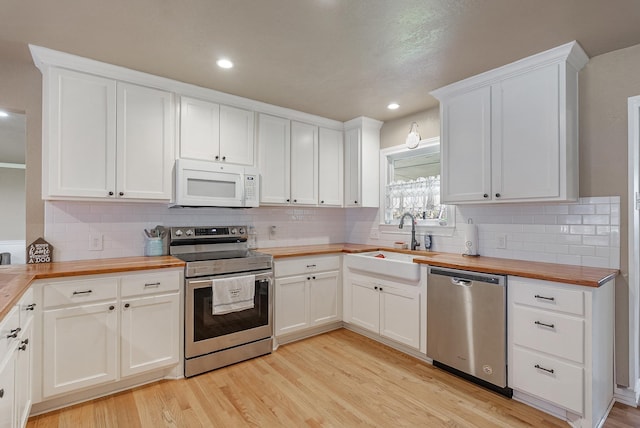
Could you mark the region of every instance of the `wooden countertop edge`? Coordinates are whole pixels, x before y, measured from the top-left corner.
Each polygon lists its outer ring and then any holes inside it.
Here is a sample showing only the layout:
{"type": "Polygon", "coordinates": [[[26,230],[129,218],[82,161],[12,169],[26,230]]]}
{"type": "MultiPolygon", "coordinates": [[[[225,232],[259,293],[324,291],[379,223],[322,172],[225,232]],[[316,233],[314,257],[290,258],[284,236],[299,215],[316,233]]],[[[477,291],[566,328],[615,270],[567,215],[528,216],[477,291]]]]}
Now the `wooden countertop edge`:
{"type": "Polygon", "coordinates": [[[539,262],[531,262],[519,260],[488,257],[472,257],[468,258],[458,254],[405,250],[387,247],[345,243],[346,244],[334,244],[265,248],[256,250],[272,255],[276,259],[331,254],[338,253],[353,254],[376,251],[387,251],[417,255],[413,262],[448,268],[470,270],[478,272],[518,276],[590,287],[599,287],[613,278],[619,273],[619,269],[603,268],[596,268],[539,262]],[[518,265],[526,263],[526,269],[518,265]]]}
{"type": "Polygon", "coordinates": [[[165,256],[157,259],[146,257],[138,257],[111,259],[83,260],[79,261],[59,262],[44,265],[10,265],[0,269],[0,320],[1,322],[33,282],[37,280],[69,277],[87,275],[116,273],[171,268],[183,268],[186,262],[170,256],[165,256]],[[91,266],[81,266],[89,262],[91,266]]]}

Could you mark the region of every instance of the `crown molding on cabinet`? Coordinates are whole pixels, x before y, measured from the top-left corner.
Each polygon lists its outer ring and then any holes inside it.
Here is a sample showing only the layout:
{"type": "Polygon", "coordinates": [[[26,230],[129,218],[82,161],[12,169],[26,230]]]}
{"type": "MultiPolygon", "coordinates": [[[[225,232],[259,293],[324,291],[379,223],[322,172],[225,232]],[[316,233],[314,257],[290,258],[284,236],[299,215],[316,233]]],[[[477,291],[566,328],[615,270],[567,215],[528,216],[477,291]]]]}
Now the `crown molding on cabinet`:
{"type": "Polygon", "coordinates": [[[36,67],[44,74],[49,67],[58,67],[100,76],[172,92],[177,94],[201,99],[240,108],[251,110],[256,112],[269,114],[337,130],[343,130],[345,125],[341,122],[315,115],[265,103],[258,101],[170,79],[74,55],[30,44],[29,48],[36,67]]]}
{"type": "Polygon", "coordinates": [[[507,78],[527,72],[537,68],[543,67],[549,64],[561,61],[566,61],[577,72],[585,66],[589,59],[587,55],[577,41],[573,41],[568,43],[522,59],[495,69],[479,74],[443,87],[430,92],[432,96],[439,100],[445,97],[461,92],[466,92],[470,90],[498,82],[507,78]]]}
{"type": "Polygon", "coordinates": [[[344,129],[347,130],[360,127],[366,127],[372,129],[379,130],[382,126],[384,122],[379,121],[368,117],[360,116],[360,117],[352,119],[344,123],[344,129]]]}

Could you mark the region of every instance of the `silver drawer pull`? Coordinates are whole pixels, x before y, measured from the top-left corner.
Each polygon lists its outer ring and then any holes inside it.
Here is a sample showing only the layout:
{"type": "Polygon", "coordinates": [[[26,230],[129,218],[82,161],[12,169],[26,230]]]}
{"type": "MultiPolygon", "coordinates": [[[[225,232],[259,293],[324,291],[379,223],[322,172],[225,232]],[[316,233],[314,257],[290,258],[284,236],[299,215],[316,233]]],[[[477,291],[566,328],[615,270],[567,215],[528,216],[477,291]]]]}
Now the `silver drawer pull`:
{"type": "Polygon", "coordinates": [[[554,373],[554,369],[548,369],[541,366],[537,364],[533,367],[535,368],[552,374],[554,373]]]}
{"type": "Polygon", "coordinates": [[[547,297],[535,294],[537,295],[533,296],[537,299],[541,299],[549,301],[555,301],[555,297],[547,297]]]}
{"type": "Polygon", "coordinates": [[[8,335],[6,337],[7,339],[16,338],[17,338],[18,333],[22,330],[21,329],[20,327],[15,328],[17,329],[12,329],[8,335]]]}
{"type": "Polygon", "coordinates": [[[87,290],[83,291],[75,291],[71,294],[76,295],[80,295],[89,294],[93,292],[92,290],[87,290]]]}
{"type": "Polygon", "coordinates": [[[535,321],[534,324],[541,326],[547,327],[552,329],[556,327],[555,326],[554,324],[549,324],[538,321],[535,321]]]}
{"type": "Polygon", "coordinates": [[[152,288],[150,287],[156,288],[160,286],[161,284],[161,282],[157,282],[153,283],[145,283],[144,287],[147,288],[152,288]]]}

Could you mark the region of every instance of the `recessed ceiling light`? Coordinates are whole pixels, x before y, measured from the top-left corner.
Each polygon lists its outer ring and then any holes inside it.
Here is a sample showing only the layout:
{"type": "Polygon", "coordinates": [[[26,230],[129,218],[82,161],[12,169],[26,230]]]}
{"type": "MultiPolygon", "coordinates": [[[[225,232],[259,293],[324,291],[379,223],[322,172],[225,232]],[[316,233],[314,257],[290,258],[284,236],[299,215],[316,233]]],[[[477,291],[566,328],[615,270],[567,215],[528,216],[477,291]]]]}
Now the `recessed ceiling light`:
{"type": "Polygon", "coordinates": [[[399,104],[398,104],[394,102],[395,103],[391,103],[386,107],[391,110],[395,110],[399,108],[399,104]]]}
{"type": "Polygon", "coordinates": [[[226,59],[220,59],[217,61],[217,65],[222,68],[227,69],[229,69],[233,67],[233,63],[230,60],[226,59]]]}
{"type": "Polygon", "coordinates": [[[4,111],[0,111],[0,117],[8,117],[9,115],[8,113],[4,111]]]}

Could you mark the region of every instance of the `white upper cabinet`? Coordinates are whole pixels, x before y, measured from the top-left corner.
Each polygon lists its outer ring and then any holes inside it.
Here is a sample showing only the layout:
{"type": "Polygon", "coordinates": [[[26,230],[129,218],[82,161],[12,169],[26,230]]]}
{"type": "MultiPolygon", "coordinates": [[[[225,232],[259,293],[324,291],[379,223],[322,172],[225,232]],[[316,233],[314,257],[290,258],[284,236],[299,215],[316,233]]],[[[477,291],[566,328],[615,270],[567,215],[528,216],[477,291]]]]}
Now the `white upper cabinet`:
{"type": "Polygon", "coordinates": [[[220,105],[215,103],[190,98],[182,96],[181,99],[180,122],[180,157],[212,161],[218,160],[220,149],[220,105]]]}
{"type": "Polygon", "coordinates": [[[320,206],[328,206],[341,207],[343,204],[344,163],[343,158],[343,132],[324,128],[319,128],[319,150],[318,163],[319,183],[318,196],[320,206]]]}
{"type": "Polygon", "coordinates": [[[183,96],[181,100],[180,123],[180,157],[245,165],[254,165],[254,112],[246,110],[183,96]]]}
{"type": "Polygon", "coordinates": [[[258,162],[261,176],[260,183],[260,204],[286,204],[290,202],[290,158],[291,154],[290,145],[290,136],[291,125],[290,120],[265,114],[259,114],[258,119],[258,162]]]}
{"type": "Polygon", "coordinates": [[[254,166],[254,112],[229,106],[220,105],[220,159],[224,162],[254,166]]]}
{"type": "Polygon", "coordinates": [[[434,91],[432,95],[440,101],[442,158],[442,202],[447,203],[517,202],[528,201],[560,201],[577,200],[578,193],[578,72],[589,60],[577,42],[567,44],[434,91]]]}
{"type": "Polygon", "coordinates": [[[260,113],[258,117],[257,141],[258,147],[258,162],[261,178],[260,205],[274,205],[337,206],[342,206],[343,166],[343,143],[341,131],[260,113]]]}
{"type": "Polygon", "coordinates": [[[62,69],[52,68],[44,79],[43,98],[43,194],[44,199],[59,197],[90,197],[103,198],[108,196],[109,192],[115,192],[116,130],[116,82],[109,79],[62,69]]]}
{"type": "Polygon", "coordinates": [[[126,83],[64,69],[50,68],[44,80],[43,175],[43,199],[70,199],[99,198],[153,200],[169,200],[171,196],[171,173],[174,149],[174,114],[173,95],[169,92],[126,83]]]}
{"type": "Polygon", "coordinates": [[[380,181],[379,177],[380,159],[380,129],[383,123],[376,120],[364,117],[360,117],[345,123],[344,162],[345,167],[344,180],[344,207],[379,207],[380,181]]]}
{"type": "Polygon", "coordinates": [[[292,121],[291,124],[291,199],[294,204],[314,205],[318,203],[318,127],[313,125],[292,121]]]}
{"type": "Polygon", "coordinates": [[[165,200],[171,198],[172,190],[171,174],[174,158],[174,116],[173,95],[165,91],[119,82],[117,86],[117,106],[116,183],[118,190],[118,197],[133,199],[152,199],[165,200]]]}

